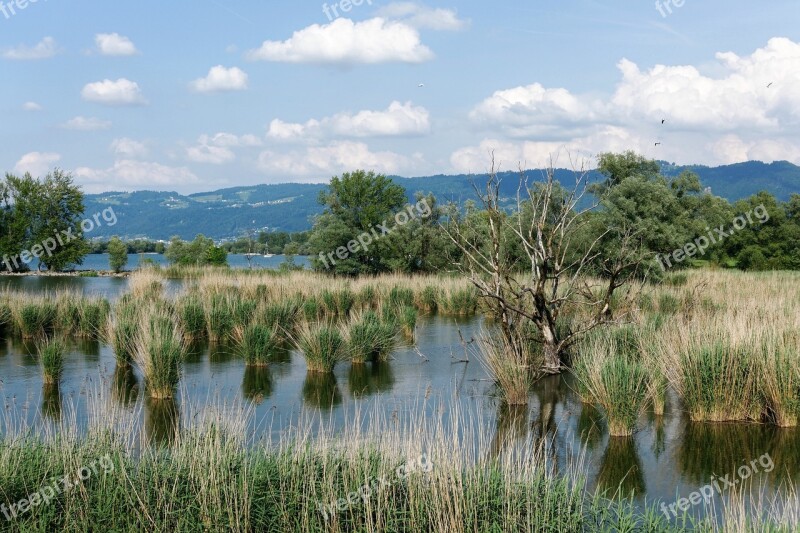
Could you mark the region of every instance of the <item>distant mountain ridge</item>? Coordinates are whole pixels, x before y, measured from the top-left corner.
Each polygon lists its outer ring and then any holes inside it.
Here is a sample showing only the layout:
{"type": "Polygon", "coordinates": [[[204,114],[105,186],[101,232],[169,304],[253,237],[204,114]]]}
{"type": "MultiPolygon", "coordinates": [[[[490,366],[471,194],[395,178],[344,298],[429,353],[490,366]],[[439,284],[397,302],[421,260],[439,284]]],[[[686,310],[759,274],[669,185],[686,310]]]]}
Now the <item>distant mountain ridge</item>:
{"type": "MultiPolygon", "coordinates": [[[[105,238],[116,235],[126,238],[168,239],[175,235],[189,240],[199,233],[218,240],[238,237],[250,228],[292,232],[310,229],[314,216],[322,212],[317,200],[319,193],[327,185],[315,184],[283,183],[285,184],[245,186],[187,195],[171,192],[140,191],[128,193],[114,192],[86,195],[86,213],[90,215],[112,206],[119,222],[113,227],[104,226],[93,231],[89,236],[105,238]]],[[[765,190],[784,201],[793,193],[800,193],[800,167],[785,161],[768,164],[753,161],[744,163],[716,167],[698,166],[677,166],[662,161],[662,172],[669,176],[676,176],[686,169],[698,174],[704,187],[711,187],[713,194],[735,201],[765,190]]],[[[391,176],[394,181],[404,186],[410,198],[417,192],[433,193],[441,204],[451,201],[461,204],[476,197],[473,185],[485,183],[486,175],[444,175],[410,178],[391,176]]],[[[518,172],[501,173],[501,193],[512,198],[517,192],[518,172]]],[[[569,188],[574,184],[574,174],[570,170],[558,169],[555,177],[569,188]]],[[[528,178],[537,179],[542,170],[527,170],[528,178]]],[[[600,178],[595,172],[591,179],[600,178]]]]}

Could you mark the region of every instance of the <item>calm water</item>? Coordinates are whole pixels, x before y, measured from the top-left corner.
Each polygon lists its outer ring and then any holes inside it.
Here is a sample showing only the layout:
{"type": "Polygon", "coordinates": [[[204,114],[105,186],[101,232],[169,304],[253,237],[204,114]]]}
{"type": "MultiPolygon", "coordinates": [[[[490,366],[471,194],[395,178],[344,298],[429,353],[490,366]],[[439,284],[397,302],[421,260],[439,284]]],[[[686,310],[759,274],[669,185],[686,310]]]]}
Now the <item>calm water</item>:
{"type": "MultiPolygon", "coordinates": [[[[233,268],[248,268],[252,265],[253,268],[258,268],[277,269],[284,261],[286,256],[280,255],[276,255],[270,258],[259,256],[254,256],[249,263],[246,256],[242,254],[228,254],[228,264],[233,268]]],[[[108,254],[90,254],[85,257],[83,264],[77,267],[78,270],[109,270],[109,258],[108,254]]],[[[162,254],[129,254],[128,258],[128,262],[125,268],[130,270],[138,267],[142,261],[149,259],[165,267],[168,263],[162,254]]],[[[295,256],[294,262],[298,265],[307,267],[311,264],[306,256],[295,256]]]]}
{"type": "MultiPolygon", "coordinates": [[[[554,377],[540,381],[532,392],[530,406],[510,409],[499,404],[495,390],[481,364],[471,356],[465,363],[459,333],[467,340],[477,334],[483,324],[480,318],[457,320],[441,317],[420,317],[416,347],[400,346],[390,363],[355,368],[341,363],[331,377],[308,375],[301,355],[287,351],[266,370],[248,369],[224,347],[196,346],[186,364],[179,397],[175,402],[154,404],[145,399],[138,374],[116,375],[113,352],[97,341],[73,344],[59,390],[42,389],[41,374],[29,344],[9,339],[0,339],[0,402],[5,411],[30,421],[59,419],[75,406],[79,426],[85,423],[87,398],[99,390],[109,392],[101,395],[138,415],[148,435],[159,442],[168,440],[173,426],[188,406],[213,400],[254,402],[254,424],[266,439],[274,439],[311,414],[341,428],[359,407],[364,414],[378,410],[389,419],[422,409],[432,415],[443,409],[446,414],[458,402],[462,411],[476,412],[489,423],[493,454],[508,446],[524,446],[546,439],[555,464],[563,468],[568,458],[584,451],[590,486],[613,490],[620,486],[636,493],[638,501],[664,500],[669,504],[711,482],[712,476],[735,476],[739,467],[768,453],[774,462],[774,471],[754,476],[755,483],[770,491],[779,483],[800,478],[800,432],[763,425],[691,423],[672,397],[665,417],[643,416],[633,439],[609,438],[602,415],[590,406],[583,406],[571,388],[570,378],[554,377]]],[[[85,290],[118,291],[117,279],[70,279],[85,290]]]]}

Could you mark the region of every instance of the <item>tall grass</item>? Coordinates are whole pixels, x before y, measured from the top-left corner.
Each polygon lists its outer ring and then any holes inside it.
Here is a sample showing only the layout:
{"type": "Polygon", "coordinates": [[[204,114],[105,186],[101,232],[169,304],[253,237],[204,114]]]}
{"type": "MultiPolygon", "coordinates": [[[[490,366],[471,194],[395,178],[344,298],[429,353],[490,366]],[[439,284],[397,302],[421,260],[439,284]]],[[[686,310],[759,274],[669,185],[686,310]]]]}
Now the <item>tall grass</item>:
{"type": "Polygon", "coordinates": [[[346,344],[340,328],[330,323],[323,323],[312,325],[304,322],[298,329],[294,337],[295,346],[301,351],[306,361],[308,370],[312,372],[327,373],[332,372],[338,362],[346,360],[347,356],[346,344]]]}
{"type": "Polygon", "coordinates": [[[396,334],[394,324],[384,322],[372,311],[352,315],[350,322],[345,329],[347,355],[353,364],[362,364],[368,361],[386,361],[396,345],[396,334]]]}
{"type": "Polygon", "coordinates": [[[184,334],[180,327],[178,317],[164,302],[153,302],[141,311],[137,332],[134,339],[133,359],[143,374],[150,397],[154,399],[172,399],[181,376],[182,364],[187,349],[184,334]]]}
{"type": "Polygon", "coordinates": [[[615,334],[607,331],[599,331],[588,337],[581,347],[578,362],[573,368],[573,372],[581,385],[579,389],[587,403],[598,403],[606,415],[610,436],[630,436],[635,429],[637,421],[647,402],[649,377],[645,366],[619,350],[615,334]]]}
{"type": "Polygon", "coordinates": [[[276,326],[270,326],[259,324],[252,324],[248,326],[237,326],[234,330],[233,336],[236,347],[237,354],[245,361],[248,366],[268,366],[271,356],[280,346],[281,339],[278,334],[276,326]]]}
{"type": "Polygon", "coordinates": [[[133,355],[135,348],[136,334],[140,324],[137,302],[130,299],[121,299],[116,305],[113,314],[110,315],[107,322],[105,338],[106,342],[111,345],[117,361],[118,366],[124,368],[129,366],[133,361],[133,355]]]}
{"type": "Polygon", "coordinates": [[[529,400],[529,392],[535,379],[534,368],[539,368],[531,366],[530,355],[519,349],[522,344],[518,343],[517,347],[513,346],[500,335],[493,334],[489,332],[484,332],[478,336],[477,343],[479,360],[498,386],[502,398],[508,405],[527,405],[529,400]]]}
{"type": "Polygon", "coordinates": [[[66,347],[63,340],[56,338],[47,338],[37,342],[37,350],[43,377],[43,383],[47,385],[55,385],[59,383],[63,373],[64,361],[64,355],[66,351],[66,347]]]}
{"type": "Polygon", "coordinates": [[[781,427],[796,427],[800,422],[800,334],[796,331],[787,331],[782,334],[771,332],[766,333],[760,345],[756,361],[758,366],[760,378],[758,383],[764,397],[769,418],[772,422],[781,427]]]}

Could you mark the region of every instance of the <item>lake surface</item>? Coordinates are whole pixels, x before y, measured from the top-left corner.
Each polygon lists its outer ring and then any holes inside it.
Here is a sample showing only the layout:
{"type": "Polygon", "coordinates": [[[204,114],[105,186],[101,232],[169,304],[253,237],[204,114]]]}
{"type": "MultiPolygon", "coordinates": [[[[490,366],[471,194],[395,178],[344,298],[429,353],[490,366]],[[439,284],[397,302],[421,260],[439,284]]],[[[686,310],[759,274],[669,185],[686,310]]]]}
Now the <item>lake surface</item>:
{"type": "MultiPolygon", "coordinates": [[[[185,365],[178,399],[154,404],[143,395],[141,378],[137,373],[118,375],[112,350],[98,342],[74,343],[67,358],[62,383],[57,391],[44,389],[32,345],[15,339],[0,339],[0,404],[6,413],[33,423],[75,416],[79,427],[85,426],[88,399],[98,397],[121,406],[139,420],[148,436],[157,441],[168,442],[174,425],[188,406],[213,401],[253,403],[253,427],[266,440],[275,440],[305,419],[312,418],[331,427],[344,427],[357,411],[364,413],[379,412],[388,420],[421,411],[432,417],[454,411],[468,412],[487,422],[493,453],[544,442],[555,466],[566,470],[567,463],[583,453],[590,488],[633,490],[638,502],[662,500],[669,504],[711,482],[713,477],[735,476],[738,468],[768,453],[774,462],[774,470],[753,475],[754,486],[771,493],[779,483],[800,478],[800,432],[758,424],[702,424],[690,422],[673,396],[663,417],[647,414],[641,417],[636,435],[630,439],[610,438],[601,413],[579,401],[569,377],[553,377],[537,382],[528,407],[510,408],[502,405],[483,367],[473,354],[466,354],[460,340],[475,337],[482,327],[482,318],[457,319],[427,315],[419,319],[417,346],[400,346],[389,363],[359,367],[340,363],[331,377],[308,374],[301,354],[287,351],[266,370],[247,369],[228,347],[195,346],[185,365]]],[[[74,287],[106,294],[123,291],[126,280],[101,278],[67,279],[74,287]]]]}
{"type": "MultiPolygon", "coordinates": [[[[256,268],[277,269],[285,260],[285,256],[281,255],[276,255],[269,258],[261,256],[253,256],[249,262],[244,254],[229,254],[227,257],[228,263],[231,268],[256,268]]],[[[108,254],[90,254],[85,257],[83,264],[76,267],[77,270],[109,270],[109,258],[108,254]]],[[[160,265],[167,266],[168,262],[162,254],[129,254],[128,258],[128,262],[125,268],[128,270],[138,268],[144,260],[151,260],[160,265]]],[[[310,265],[309,258],[305,256],[295,256],[294,260],[297,265],[307,267],[310,265]]]]}

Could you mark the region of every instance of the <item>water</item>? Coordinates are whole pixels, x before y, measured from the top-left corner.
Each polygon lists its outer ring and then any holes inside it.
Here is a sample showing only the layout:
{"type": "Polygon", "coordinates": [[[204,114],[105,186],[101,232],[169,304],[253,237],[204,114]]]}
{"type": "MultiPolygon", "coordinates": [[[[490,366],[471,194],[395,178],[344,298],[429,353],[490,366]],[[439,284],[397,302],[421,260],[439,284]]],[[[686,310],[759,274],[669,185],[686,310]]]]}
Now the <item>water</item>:
{"type": "MultiPolygon", "coordinates": [[[[146,434],[156,441],[169,441],[173,426],[189,406],[214,401],[253,402],[253,426],[264,439],[275,439],[311,415],[337,427],[345,426],[359,407],[362,413],[381,412],[387,420],[420,410],[433,417],[441,408],[448,414],[457,402],[461,411],[476,413],[489,424],[493,455],[511,448],[545,442],[553,463],[561,470],[583,452],[589,488],[632,491],[639,503],[661,500],[669,504],[712,482],[712,476],[736,478],[738,468],[769,454],[775,469],[752,476],[754,485],[772,494],[780,483],[800,478],[800,432],[767,425],[745,424],[703,424],[690,422],[675,398],[670,398],[665,416],[642,415],[633,439],[610,438],[601,413],[579,401],[569,377],[552,377],[539,381],[532,392],[529,407],[510,408],[501,404],[484,368],[471,354],[466,356],[459,338],[470,339],[482,329],[482,318],[463,319],[423,316],[419,320],[417,346],[400,346],[389,363],[356,367],[341,363],[330,377],[308,374],[301,354],[286,351],[266,369],[247,369],[228,347],[195,346],[184,367],[184,374],[176,401],[152,403],[143,394],[142,379],[137,373],[117,374],[112,350],[98,342],[74,343],[67,358],[62,383],[58,389],[44,389],[31,344],[12,339],[0,339],[0,404],[5,412],[32,422],[70,417],[73,407],[79,428],[85,426],[90,396],[122,406],[143,424],[146,434]]],[[[68,279],[85,290],[118,291],[119,279],[68,279]]]]}
{"type": "MultiPolygon", "coordinates": [[[[254,256],[249,264],[245,255],[241,254],[229,254],[227,258],[230,267],[240,269],[249,268],[252,263],[252,268],[258,268],[277,269],[285,260],[285,256],[281,255],[276,255],[269,258],[261,256],[254,256]]],[[[90,254],[85,257],[83,264],[76,267],[77,270],[109,270],[109,258],[108,254],[90,254]]],[[[129,254],[128,258],[128,262],[125,268],[128,270],[137,268],[141,265],[142,261],[151,260],[162,266],[166,266],[168,262],[162,254],[156,254],[129,254]]],[[[310,264],[308,257],[304,256],[295,256],[295,264],[308,268],[310,264]]]]}

